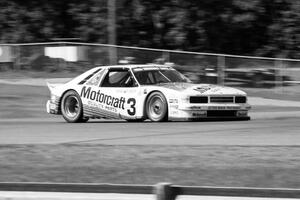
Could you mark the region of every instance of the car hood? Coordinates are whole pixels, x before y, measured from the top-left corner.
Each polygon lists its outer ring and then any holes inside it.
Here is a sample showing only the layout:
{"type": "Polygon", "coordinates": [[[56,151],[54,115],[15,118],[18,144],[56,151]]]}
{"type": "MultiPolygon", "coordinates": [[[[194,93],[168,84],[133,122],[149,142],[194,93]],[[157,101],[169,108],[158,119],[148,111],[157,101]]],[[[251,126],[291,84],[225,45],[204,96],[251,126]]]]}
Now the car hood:
{"type": "Polygon", "coordinates": [[[238,89],[237,89],[230,87],[216,85],[210,84],[202,84],[184,83],[162,83],[164,84],[159,84],[160,87],[166,88],[179,92],[188,94],[199,95],[246,95],[246,93],[238,89]]]}

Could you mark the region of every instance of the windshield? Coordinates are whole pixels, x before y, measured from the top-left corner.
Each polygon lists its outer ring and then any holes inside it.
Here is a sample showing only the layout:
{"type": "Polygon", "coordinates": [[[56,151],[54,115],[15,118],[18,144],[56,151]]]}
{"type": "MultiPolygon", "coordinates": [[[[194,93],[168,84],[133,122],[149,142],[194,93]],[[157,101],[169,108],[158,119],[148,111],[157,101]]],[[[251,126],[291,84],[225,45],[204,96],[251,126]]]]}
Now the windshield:
{"type": "Polygon", "coordinates": [[[190,80],[180,73],[174,69],[147,69],[143,68],[143,69],[138,68],[133,70],[135,76],[138,81],[141,85],[152,85],[161,83],[180,82],[190,82],[190,80]]]}

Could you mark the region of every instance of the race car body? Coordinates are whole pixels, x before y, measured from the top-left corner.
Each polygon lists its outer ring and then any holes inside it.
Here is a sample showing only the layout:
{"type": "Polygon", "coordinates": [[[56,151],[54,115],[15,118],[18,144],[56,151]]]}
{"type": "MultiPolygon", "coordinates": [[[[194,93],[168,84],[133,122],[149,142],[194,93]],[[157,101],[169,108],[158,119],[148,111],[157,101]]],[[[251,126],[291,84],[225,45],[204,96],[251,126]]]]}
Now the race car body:
{"type": "Polygon", "coordinates": [[[146,119],[153,121],[182,120],[186,120],[210,118],[226,118],[249,119],[248,112],[250,106],[247,102],[247,98],[246,93],[237,89],[221,86],[206,84],[193,84],[187,78],[171,67],[163,65],[148,64],[150,65],[124,65],[96,67],[88,71],[68,82],[64,84],[48,84],[51,94],[51,98],[47,103],[47,112],[53,114],[62,114],[67,122],[84,122],[91,118],[99,118],[122,119],[129,121],[142,121],[146,119]]]}

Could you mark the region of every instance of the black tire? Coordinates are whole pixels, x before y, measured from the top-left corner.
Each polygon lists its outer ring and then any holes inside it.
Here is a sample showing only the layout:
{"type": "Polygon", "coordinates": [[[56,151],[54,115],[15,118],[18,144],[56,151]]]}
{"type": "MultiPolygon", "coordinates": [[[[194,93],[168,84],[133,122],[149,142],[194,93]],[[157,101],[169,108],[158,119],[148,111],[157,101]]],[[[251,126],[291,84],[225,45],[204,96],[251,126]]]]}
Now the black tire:
{"type": "Polygon", "coordinates": [[[82,118],[79,122],[85,123],[86,122],[90,119],[88,118],[82,118]]]}
{"type": "Polygon", "coordinates": [[[83,118],[83,108],[82,103],[80,97],[77,92],[76,92],[72,90],[65,93],[62,99],[61,106],[61,110],[63,117],[67,122],[72,123],[85,122],[89,119],[87,118],[83,118]]]}
{"type": "Polygon", "coordinates": [[[155,92],[151,93],[147,100],[146,105],[146,112],[147,116],[151,121],[158,122],[166,121],[168,118],[168,108],[167,101],[164,95],[160,92],[155,92]]]}
{"type": "Polygon", "coordinates": [[[146,119],[141,118],[143,119],[128,119],[125,121],[130,122],[142,122],[146,119]]]}

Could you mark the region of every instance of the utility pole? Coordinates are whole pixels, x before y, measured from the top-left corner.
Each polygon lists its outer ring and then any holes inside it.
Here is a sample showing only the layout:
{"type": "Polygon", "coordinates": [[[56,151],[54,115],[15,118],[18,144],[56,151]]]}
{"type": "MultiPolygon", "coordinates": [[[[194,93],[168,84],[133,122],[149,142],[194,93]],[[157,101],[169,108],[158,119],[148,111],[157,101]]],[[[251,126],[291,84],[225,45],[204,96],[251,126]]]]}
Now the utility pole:
{"type": "MultiPolygon", "coordinates": [[[[111,45],[116,45],[116,0],[107,0],[108,12],[108,16],[107,20],[108,26],[107,25],[108,31],[108,43],[111,45]]],[[[117,64],[117,48],[115,47],[109,47],[109,63],[110,65],[114,65],[117,64]]]]}

